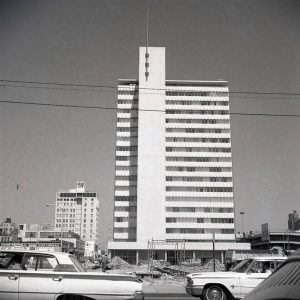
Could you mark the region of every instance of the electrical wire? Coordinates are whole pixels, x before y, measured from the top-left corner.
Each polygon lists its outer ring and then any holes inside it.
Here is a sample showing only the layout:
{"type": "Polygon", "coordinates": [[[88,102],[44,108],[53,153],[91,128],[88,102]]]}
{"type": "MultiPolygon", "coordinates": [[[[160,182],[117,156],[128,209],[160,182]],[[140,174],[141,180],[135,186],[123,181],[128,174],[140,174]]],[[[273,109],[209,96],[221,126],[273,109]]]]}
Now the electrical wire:
{"type": "MultiPolygon", "coordinates": [[[[71,86],[75,87],[100,88],[107,88],[116,90],[120,87],[117,86],[107,85],[83,84],[67,83],[54,82],[40,81],[30,81],[18,80],[0,79],[0,82],[17,83],[27,84],[57,86],[71,86]]],[[[282,92],[269,92],[247,91],[230,91],[227,93],[232,94],[242,94],[263,95],[275,95],[296,96],[300,96],[300,93],[282,92]]],[[[144,90],[165,91],[172,91],[172,89],[170,88],[143,88],[139,87],[139,90],[144,90]]],[[[3,84],[1,86],[7,86],[9,85],[3,84]]],[[[132,89],[132,85],[130,88],[130,86],[127,88],[132,89]]],[[[177,89],[173,89],[174,91],[178,91],[177,89]]],[[[44,87],[40,87],[38,88],[42,88],[44,87]]]]}
{"type": "MultiPolygon", "coordinates": [[[[20,101],[4,100],[0,100],[0,103],[18,104],[27,105],[43,106],[48,107],[59,107],[68,108],[85,109],[89,109],[110,110],[122,110],[122,109],[115,107],[92,106],[82,105],[76,105],[60,104],[48,103],[36,102],[20,101]]],[[[259,116],[280,117],[300,117],[300,115],[298,114],[281,114],[259,113],[250,113],[234,112],[230,112],[229,115],[233,115],[254,116],[259,116]]],[[[158,112],[160,112],[164,113],[168,110],[145,109],[131,108],[130,108],[125,110],[136,111],[158,112]]]]}

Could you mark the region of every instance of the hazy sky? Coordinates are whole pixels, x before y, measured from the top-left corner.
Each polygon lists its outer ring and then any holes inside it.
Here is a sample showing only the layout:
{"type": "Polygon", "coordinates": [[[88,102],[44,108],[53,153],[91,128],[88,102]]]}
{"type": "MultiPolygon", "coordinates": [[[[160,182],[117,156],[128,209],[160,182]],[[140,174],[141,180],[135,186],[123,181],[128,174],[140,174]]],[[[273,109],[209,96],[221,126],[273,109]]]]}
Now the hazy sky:
{"type": "MultiPolygon", "coordinates": [[[[300,1],[250,0],[149,0],[149,36],[150,46],[166,47],[166,79],[211,80],[228,79],[231,91],[275,92],[299,93],[299,96],[249,95],[233,94],[230,99],[231,112],[300,115],[300,1]]],[[[85,180],[89,190],[99,192],[101,205],[101,222],[100,236],[103,243],[112,232],[114,178],[116,111],[111,110],[47,107],[19,104],[0,103],[0,220],[10,216],[16,223],[53,223],[54,208],[46,208],[45,203],[55,203],[56,190],[74,188],[78,180],[85,180]]],[[[138,78],[138,47],[146,44],[146,2],[141,0],[64,0],[32,1],[0,0],[0,80],[18,80],[116,86],[118,78],[138,78]]],[[[285,229],[287,225],[287,215],[294,209],[300,210],[300,117],[288,117],[232,115],[231,120],[236,219],[236,230],[241,231],[240,211],[245,211],[244,230],[259,230],[262,223],[268,222],[273,229],[285,229]]],[[[89,106],[116,107],[117,91],[109,88],[96,89],[62,87],[62,89],[24,88],[15,83],[0,82],[0,101],[20,101],[89,106]]]]}

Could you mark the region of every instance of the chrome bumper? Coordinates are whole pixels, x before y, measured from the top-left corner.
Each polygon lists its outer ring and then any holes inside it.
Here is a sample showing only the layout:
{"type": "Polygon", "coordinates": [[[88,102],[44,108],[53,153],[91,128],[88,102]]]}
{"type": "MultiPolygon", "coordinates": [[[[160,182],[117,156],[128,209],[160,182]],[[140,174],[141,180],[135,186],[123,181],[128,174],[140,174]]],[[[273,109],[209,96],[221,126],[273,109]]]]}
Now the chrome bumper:
{"type": "Polygon", "coordinates": [[[144,300],[144,293],[142,292],[135,292],[135,295],[134,300],[144,300]]]}
{"type": "Polygon", "coordinates": [[[203,291],[203,286],[187,286],[189,285],[185,286],[185,287],[187,294],[191,295],[192,296],[198,297],[202,295],[203,291]]]}

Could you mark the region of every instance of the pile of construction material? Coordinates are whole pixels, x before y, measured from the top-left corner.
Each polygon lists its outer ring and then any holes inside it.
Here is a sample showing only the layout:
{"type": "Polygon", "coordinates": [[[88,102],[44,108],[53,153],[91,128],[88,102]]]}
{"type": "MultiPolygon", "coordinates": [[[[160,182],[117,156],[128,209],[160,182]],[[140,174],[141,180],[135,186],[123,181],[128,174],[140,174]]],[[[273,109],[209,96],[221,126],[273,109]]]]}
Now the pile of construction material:
{"type": "Polygon", "coordinates": [[[109,263],[109,267],[112,269],[134,269],[132,268],[136,267],[128,263],[124,260],[121,258],[117,256],[113,257],[109,263]]]}
{"type": "MultiPolygon", "coordinates": [[[[208,264],[205,264],[202,268],[201,272],[209,272],[214,270],[214,259],[211,259],[211,260],[206,263],[208,264]]],[[[225,267],[224,264],[223,264],[217,259],[215,259],[215,271],[225,271],[225,267]]]]}
{"type": "MultiPolygon", "coordinates": [[[[188,273],[203,272],[214,272],[214,263],[213,258],[204,265],[187,264],[181,265],[172,265],[165,261],[155,260],[151,261],[145,260],[146,261],[141,261],[136,265],[132,265],[128,263],[120,257],[115,256],[111,260],[109,264],[109,273],[118,273],[133,274],[142,277],[144,281],[149,281],[153,284],[173,283],[177,285],[182,285],[185,281],[185,277],[188,273]]],[[[225,269],[224,265],[217,259],[215,259],[215,271],[224,271],[225,269]]]]}
{"type": "MultiPolygon", "coordinates": [[[[203,265],[187,264],[177,265],[173,265],[173,266],[154,263],[153,262],[152,268],[157,271],[168,274],[172,275],[179,274],[183,276],[189,273],[202,272],[210,272],[214,271],[214,260],[212,259],[203,265]]],[[[225,269],[224,265],[217,259],[215,259],[215,271],[224,271],[225,269]]]]}

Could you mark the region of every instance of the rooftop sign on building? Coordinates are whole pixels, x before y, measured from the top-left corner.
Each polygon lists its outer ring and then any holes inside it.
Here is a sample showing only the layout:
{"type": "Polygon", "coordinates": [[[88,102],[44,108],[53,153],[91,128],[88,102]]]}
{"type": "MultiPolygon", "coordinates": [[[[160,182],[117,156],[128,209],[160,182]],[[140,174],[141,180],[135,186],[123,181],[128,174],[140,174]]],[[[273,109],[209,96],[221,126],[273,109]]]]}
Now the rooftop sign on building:
{"type": "Polygon", "coordinates": [[[76,189],[78,193],[83,192],[85,192],[85,182],[80,181],[82,182],[77,182],[77,188],[76,189]]]}

